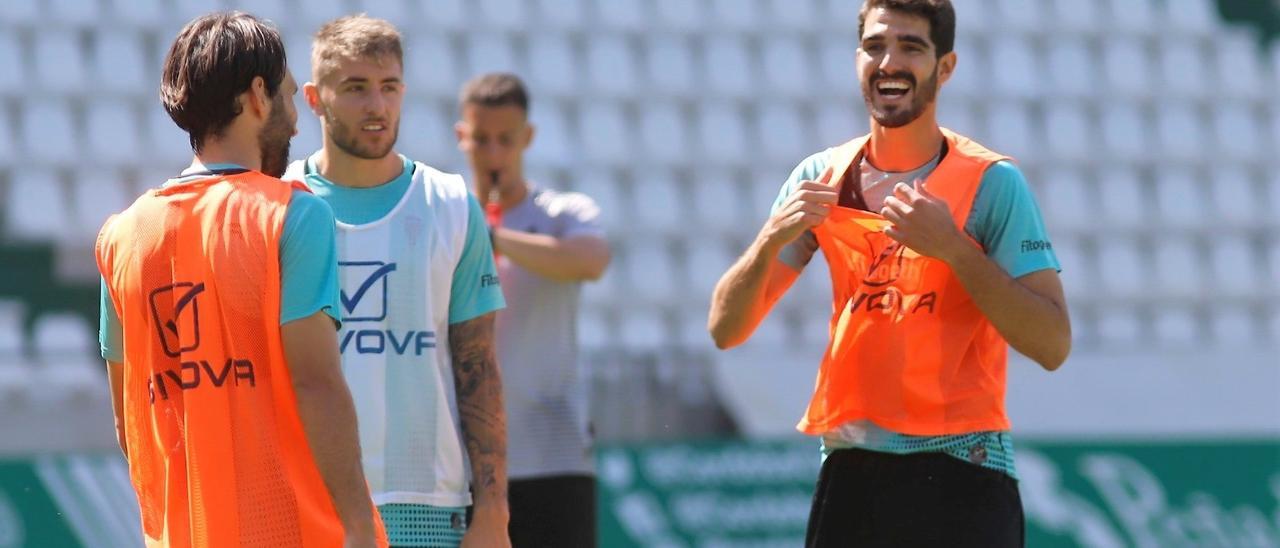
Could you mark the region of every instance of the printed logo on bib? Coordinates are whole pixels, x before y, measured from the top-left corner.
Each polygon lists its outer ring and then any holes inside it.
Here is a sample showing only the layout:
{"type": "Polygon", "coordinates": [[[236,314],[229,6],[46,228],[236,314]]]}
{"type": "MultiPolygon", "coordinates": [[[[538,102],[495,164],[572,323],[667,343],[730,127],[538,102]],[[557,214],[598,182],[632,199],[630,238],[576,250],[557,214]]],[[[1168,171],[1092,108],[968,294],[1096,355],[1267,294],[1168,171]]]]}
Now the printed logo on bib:
{"type": "MultiPolygon", "coordinates": [[[[906,292],[897,284],[904,271],[904,259],[921,257],[918,253],[891,239],[881,232],[867,234],[871,259],[867,273],[854,290],[848,308],[849,312],[879,313],[897,319],[909,314],[923,313],[934,314],[937,298],[937,292],[913,293],[906,292]],[[883,246],[877,253],[876,248],[883,246]]],[[[910,284],[910,274],[904,282],[910,284]]]]}
{"type": "MultiPolygon", "coordinates": [[[[201,329],[198,297],[206,291],[206,284],[202,282],[178,282],[152,290],[149,294],[149,303],[154,324],[159,336],[164,353],[170,358],[183,358],[185,354],[196,354],[201,344],[201,329]]],[[[233,386],[239,386],[243,383],[251,388],[257,385],[254,365],[251,360],[229,357],[197,356],[179,362],[177,367],[158,372],[148,379],[149,401],[154,404],[158,396],[161,400],[169,400],[173,394],[209,385],[221,389],[229,380],[233,386]]]]}
{"type": "Polygon", "coordinates": [[[343,304],[343,322],[381,321],[386,318],[388,291],[387,281],[390,274],[396,270],[396,263],[385,263],[377,261],[361,261],[357,262],[338,262],[342,269],[340,297],[343,304]]]}
{"type": "Polygon", "coordinates": [[[205,283],[179,282],[155,289],[149,294],[149,302],[154,324],[158,332],[164,353],[170,357],[180,357],[182,353],[197,350],[200,344],[199,313],[197,297],[206,289],[205,283]]]}

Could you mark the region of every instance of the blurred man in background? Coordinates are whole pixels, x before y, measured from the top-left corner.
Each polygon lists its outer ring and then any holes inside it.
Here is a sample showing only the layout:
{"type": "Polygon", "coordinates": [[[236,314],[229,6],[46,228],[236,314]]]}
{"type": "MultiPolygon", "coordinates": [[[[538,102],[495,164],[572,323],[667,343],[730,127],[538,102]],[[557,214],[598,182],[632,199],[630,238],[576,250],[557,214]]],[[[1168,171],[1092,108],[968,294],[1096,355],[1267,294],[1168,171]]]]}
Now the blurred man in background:
{"type": "Polygon", "coordinates": [[[534,128],[528,122],[529,96],[523,83],[514,75],[498,73],[478,77],[465,84],[460,97],[461,120],[455,126],[459,147],[465,153],[473,174],[473,190],[489,212],[494,249],[500,256],[498,267],[509,307],[497,316],[498,362],[503,364],[510,437],[510,467],[511,537],[515,547],[566,546],[593,546],[595,542],[595,482],[586,388],[578,363],[577,316],[581,283],[600,278],[610,262],[610,250],[598,220],[599,208],[584,194],[546,189],[524,178],[523,155],[533,140],[534,128]]]}
{"type": "Polygon", "coordinates": [[[956,68],[955,14],[949,0],[867,0],[860,13],[856,68],[871,121],[871,134],[804,159],[783,186],[770,218],[744,255],[716,286],[709,322],[710,333],[722,349],[744,342],[819,248],[831,266],[834,299],[830,341],[801,431],[822,438],[825,457],[809,519],[808,546],[1022,546],[1023,519],[1004,404],[1007,343],[1051,371],[1060,366],[1070,352],[1070,324],[1054,255],[1034,198],[1020,170],[1006,157],[936,125],[936,94],[956,68]]]}
{"type": "Polygon", "coordinates": [[[321,119],[323,149],[290,166],[286,179],[302,181],[333,208],[338,227],[338,251],[344,328],[340,339],[344,371],[355,399],[365,457],[365,470],[393,546],[461,546],[489,548],[507,546],[506,435],[501,382],[494,349],[494,314],[504,305],[483,213],[460,176],[447,174],[395,153],[404,90],[401,34],[387,21],[361,15],[343,17],[325,24],[315,35],[312,54],[313,80],[303,87],[307,106],[321,119]],[[471,526],[466,523],[467,506],[473,507],[471,526]]]}
{"type": "Polygon", "coordinates": [[[165,58],[161,86],[162,105],[176,124],[188,133],[195,158],[188,170],[139,198],[128,210],[108,220],[99,237],[96,256],[103,279],[101,351],[107,362],[118,436],[140,504],[144,537],[149,546],[368,546],[386,543],[361,470],[354,406],[340,370],[335,324],[338,298],[332,213],[324,202],[277,179],[284,171],[296,121],[292,98],[297,91],[278,32],[249,14],[234,12],[206,15],[184,26],[165,58]]]}

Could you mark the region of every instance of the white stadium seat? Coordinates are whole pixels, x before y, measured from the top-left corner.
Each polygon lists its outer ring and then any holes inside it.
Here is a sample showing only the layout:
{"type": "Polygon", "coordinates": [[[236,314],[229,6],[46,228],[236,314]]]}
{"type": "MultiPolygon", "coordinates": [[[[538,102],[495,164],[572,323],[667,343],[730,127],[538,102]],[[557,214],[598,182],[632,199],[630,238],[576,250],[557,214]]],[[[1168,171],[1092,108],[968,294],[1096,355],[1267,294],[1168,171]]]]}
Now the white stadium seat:
{"type": "Polygon", "coordinates": [[[645,38],[646,75],[653,93],[664,95],[674,95],[683,96],[695,90],[696,75],[699,71],[694,68],[694,55],[688,39],[679,36],[663,35],[652,35],[645,38]]]}
{"type": "Polygon", "coordinates": [[[638,73],[637,62],[629,44],[619,36],[608,34],[589,36],[587,40],[590,44],[586,49],[586,61],[588,76],[588,92],[597,95],[611,97],[630,97],[638,92],[638,73]]]}
{"type": "Polygon", "coordinates": [[[461,57],[453,48],[446,36],[440,33],[420,33],[408,38],[405,52],[406,64],[410,67],[421,67],[417,70],[407,70],[405,74],[407,93],[418,93],[423,92],[441,96],[455,96],[463,77],[460,68],[461,57]]]}
{"type": "Polygon", "coordinates": [[[83,50],[76,35],[70,31],[52,30],[36,34],[33,64],[37,85],[42,91],[67,94],[85,92],[86,70],[83,50]]]}
{"type": "MultiPolygon", "coordinates": [[[[636,222],[634,227],[638,234],[676,234],[680,232],[685,221],[688,217],[681,206],[688,201],[688,195],[671,171],[661,169],[647,168],[633,172],[631,188],[633,213],[636,222]]],[[[650,239],[640,235],[643,240],[650,239]]]]}
{"type": "Polygon", "coordinates": [[[587,13],[590,0],[536,0],[538,14],[543,28],[570,30],[576,30],[582,28],[587,20],[587,13]]]}
{"type": "Polygon", "coordinates": [[[15,169],[11,175],[8,194],[4,201],[5,233],[22,240],[41,240],[68,241],[72,233],[63,184],[58,176],[47,169],[15,169]]]}
{"type": "Polygon", "coordinates": [[[720,162],[732,162],[745,160],[744,155],[749,154],[750,149],[746,138],[746,129],[742,114],[732,103],[711,102],[699,105],[698,110],[700,149],[708,159],[720,162]]]}
{"type": "Polygon", "coordinates": [[[763,66],[766,86],[762,90],[788,97],[802,97],[822,90],[815,89],[814,83],[805,78],[799,68],[807,65],[807,60],[812,57],[797,37],[781,36],[767,39],[763,46],[763,66]]]}
{"type": "Polygon", "coordinates": [[[1161,97],[1169,97],[1197,99],[1204,98],[1211,88],[1215,90],[1224,86],[1225,82],[1218,81],[1210,82],[1202,47],[1198,44],[1183,40],[1179,41],[1167,40],[1158,48],[1161,77],[1159,88],[1161,97]]]}
{"type": "Polygon", "coordinates": [[[628,138],[631,134],[626,117],[619,104],[605,101],[593,101],[582,105],[578,118],[581,143],[585,159],[592,162],[611,165],[621,164],[628,160],[633,150],[628,138]]]}
{"type": "Polygon", "coordinates": [[[92,60],[95,87],[100,86],[106,91],[139,95],[150,95],[155,92],[158,67],[146,61],[146,56],[141,34],[134,32],[107,32],[100,32],[94,45],[92,60]]]}
{"type": "Polygon", "coordinates": [[[698,31],[703,27],[705,15],[702,8],[702,2],[691,2],[687,0],[653,0],[651,3],[655,12],[655,27],[687,33],[698,31]]]}
{"type": "Polygon", "coordinates": [[[562,106],[556,102],[544,100],[532,106],[529,116],[535,130],[534,141],[527,153],[532,163],[555,166],[563,166],[569,164],[573,159],[578,146],[571,131],[571,126],[562,106]]]}
{"type": "Polygon", "coordinates": [[[809,152],[818,144],[806,130],[813,126],[803,119],[792,103],[769,101],[760,107],[756,121],[761,147],[761,153],[764,158],[776,160],[780,162],[791,162],[809,152]]]}
{"type": "Polygon", "coordinates": [[[118,100],[105,100],[90,103],[87,109],[87,123],[88,157],[98,163],[114,166],[120,166],[135,163],[143,156],[139,139],[140,131],[137,114],[129,104],[118,100]]]}
{"type": "Polygon", "coordinates": [[[597,22],[603,30],[635,31],[642,28],[648,15],[642,5],[642,0],[593,0],[597,22]]]}
{"type": "Polygon", "coordinates": [[[508,35],[500,32],[473,32],[466,35],[467,55],[468,60],[466,77],[469,78],[491,72],[521,72],[515,58],[514,47],[508,35]]]}
{"type": "Polygon", "coordinates": [[[81,133],[76,130],[70,108],[65,102],[47,99],[36,99],[27,103],[21,111],[23,132],[20,139],[25,148],[24,161],[44,165],[55,165],[66,162],[78,157],[83,147],[78,137],[81,133]]]}
{"type": "Polygon", "coordinates": [[[744,96],[754,92],[754,85],[750,76],[756,72],[745,43],[739,38],[732,35],[713,35],[707,39],[704,46],[703,67],[709,91],[716,94],[735,97],[744,96]]]}
{"type": "Polygon", "coordinates": [[[674,103],[659,101],[650,101],[640,106],[639,135],[642,142],[641,148],[645,157],[659,164],[668,165],[688,160],[687,155],[689,140],[685,117],[679,105],[674,103]]]}
{"type": "Polygon", "coordinates": [[[479,5],[477,21],[486,26],[506,30],[512,30],[520,28],[527,23],[530,14],[526,10],[526,0],[481,0],[475,3],[479,5]]]}
{"type": "Polygon", "coordinates": [[[528,52],[529,80],[528,85],[537,92],[539,97],[565,97],[579,92],[578,75],[578,62],[575,57],[574,49],[565,35],[554,33],[540,33],[530,37],[528,52]]]}

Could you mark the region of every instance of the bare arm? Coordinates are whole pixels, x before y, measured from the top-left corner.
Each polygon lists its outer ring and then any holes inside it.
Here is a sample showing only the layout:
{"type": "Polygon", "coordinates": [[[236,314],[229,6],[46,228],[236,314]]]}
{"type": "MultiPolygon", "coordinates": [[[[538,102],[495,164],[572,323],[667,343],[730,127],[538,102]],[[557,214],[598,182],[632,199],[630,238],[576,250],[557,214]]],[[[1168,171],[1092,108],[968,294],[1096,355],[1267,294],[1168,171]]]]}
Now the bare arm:
{"type": "Polygon", "coordinates": [[[129,455],[125,430],[125,414],[123,398],[123,363],[107,360],[107,364],[109,387],[111,393],[112,407],[117,440],[120,447],[127,461],[129,455]]]}
{"type": "Polygon", "coordinates": [[[341,370],[340,357],[333,321],[323,312],[316,312],[310,316],[282,324],[283,345],[302,424],[314,459],[349,538],[356,537],[371,543],[375,534],[373,506],[361,464],[361,457],[354,404],[341,370]]]}
{"type": "Polygon", "coordinates": [[[464,546],[508,546],[507,529],[509,518],[506,468],[507,448],[506,423],[501,380],[494,343],[494,312],[449,326],[449,339],[461,426],[472,469],[475,512],[471,528],[464,539],[464,546]]]}
{"type": "Polygon", "coordinates": [[[776,258],[783,247],[796,239],[807,230],[823,222],[829,214],[831,205],[837,202],[837,190],[827,184],[831,176],[829,169],[819,181],[802,181],[788,199],[766,223],[744,255],[721,277],[714,290],[707,328],[719,349],[727,349],[745,342],[775,304],[797,279],[799,273],[776,258]]]}
{"type": "Polygon", "coordinates": [[[886,198],[882,214],[895,225],[885,230],[886,234],[920,254],[936,258],[948,264],[978,307],[1014,349],[1034,360],[1047,370],[1052,371],[1060,367],[1071,350],[1071,328],[1062,286],[1057,272],[1051,269],[1037,271],[1015,279],[979,248],[971,243],[955,224],[945,202],[921,189],[899,184],[894,195],[886,198]]]}
{"type": "Polygon", "coordinates": [[[600,279],[612,258],[607,241],[597,236],[580,236],[565,238],[556,238],[550,235],[536,234],[498,227],[494,232],[494,244],[497,250],[519,266],[548,279],[563,282],[600,279]]]}

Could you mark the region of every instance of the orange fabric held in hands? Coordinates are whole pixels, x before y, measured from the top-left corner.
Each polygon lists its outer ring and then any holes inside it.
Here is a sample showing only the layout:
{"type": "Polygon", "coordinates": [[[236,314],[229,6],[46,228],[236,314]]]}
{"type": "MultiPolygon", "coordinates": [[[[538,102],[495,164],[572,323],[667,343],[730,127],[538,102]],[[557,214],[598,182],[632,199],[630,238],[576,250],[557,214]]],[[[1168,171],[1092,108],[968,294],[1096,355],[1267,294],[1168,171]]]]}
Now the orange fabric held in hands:
{"type": "MultiPolygon", "coordinates": [[[[884,234],[883,229],[891,223],[878,214],[835,205],[829,218],[813,230],[830,267],[833,293],[833,314],[830,324],[831,341],[822,361],[812,401],[797,429],[818,436],[848,422],[865,419],[896,432],[913,435],[946,435],[1010,428],[1004,407],[1007,343],[978,308],[945,262],[917,254],[884,234]]],[[[963,230],[985,170],[994,162],[1007,159],[962,136],[943,129],[949,152],[923,183],[923,188],[947,203],[957,226],[963,230]]],[[[831,185],[838,185],[851,173],[849,184],[859,184],[856,175],[868,137],[860,137],[833,150],[831,185]]]]}
{"type": "Polygon", "coordinates": [[[255,171],[181,182],[145,193],[126,211],[108,220],[97,240],[97,260],[122,322],[124,350],[124,416],[130,474],[141,505],[142,527],[148,546],[201,547],[252,546],[341,547],[345,535],[328,491],[315,464],[299,416],[281,337],[279,243],[293,186],[255,171]]]}

